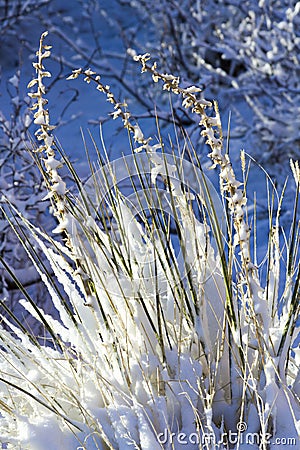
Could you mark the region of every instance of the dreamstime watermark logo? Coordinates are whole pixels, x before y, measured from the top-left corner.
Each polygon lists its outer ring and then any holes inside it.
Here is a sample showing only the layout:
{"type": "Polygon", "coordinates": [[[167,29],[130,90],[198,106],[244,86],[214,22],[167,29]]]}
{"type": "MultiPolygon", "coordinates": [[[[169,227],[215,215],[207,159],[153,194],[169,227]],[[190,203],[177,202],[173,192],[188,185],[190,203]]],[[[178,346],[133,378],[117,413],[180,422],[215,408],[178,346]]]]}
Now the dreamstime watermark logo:
{"type": "Polygon", "coordinates": [[[206,446],[214,446],[215,449],[221,448],[225,445],[226,446],[242,445],[242,444],[259,446],[259,449],[266,445],[281,446],[297,446],[297,439],[294,437],[274,437],[269,433],[262,434],[257,432],[251,432],[247,431],[248,427],[246,423],[242,421],[237,424],[237,430],[233,432],[233,431],[224,432],[217,436],[212,432],[209,432],[200,434],[196,432],[187,434],[183,432],[175,433],[166,429],[157,436],[159,444],[164,445],[174,445],[178,444],[184,446],[189,446],[189,448],[194,445],[198,447],[200,444],[206,446]]]}
{"type": "MultiPolygon", "coordinates": [[[[161,260],[157,250],[164,245],[165,255],[169,255],[170,268],[177,275],[171,282],[175,284],[186,278],[187,272],[195,261],[188,266],[185,259],[190,255],[184,254],[183,248],[188,249],[194,236],[187,236],[195,226],[195,234],[199,232],[200,217],[190,223],[190,230],[187,230],[187,222],[184,223],[183,215],[187,212],[186,206],[181,202],[183,193],[189,201],[189,207],[196,208],[199,215],[205,214],[205,222],[210,228],[210,242],[216,254],[223,245],[226,225],[226,220],[221,199],[210,181],[198,167],[188,161],[173,155],[156,153],[151,156],[144,153],[140,153],[119,158],[105,165],[94,173],[85,184],[77,201],[77,208],[82,211],[81,215],[84,219],[90,215],[95,219],[110,209],[112,219],[109,225],[114,224],[116,228],[110,235],[111,242],[121,235],[128,237],[128,248],[134,248],[132,254],[135,261],[139,266],[139,272],[134,281],[139,285],[141,274],[150,283],[158,280],[161,294],[166,284],[164,279],[166,272],[153,270],[154,262],[159,265],[161,260]],[[137,225],[137,218],[145,218],[148,214],[152,221],[153,236],[155,240],[155,246],[135,245],[138,238],[143,245],[140,233],[141,224],[137,225]],[[174,234],[178,236],[177,253],[170,251],[170,239],[167,244],[166,225],[162,222],[174,223],[174,234]],[[120,224],[121,215],[123,220],[121,231],[117,229],[120,224]],[[183,238],[187,240],[182,245],[183,238]]],[[[210,266],[204,281],[211,276],[215,267],[210,266]]],[[[177,245],[172,242],[172,249],[177,245]]],[[[84,239],[83,232],[80,239],[84,239]]],[[[204,238],[202,244],[206,245],[204,238]]]]}

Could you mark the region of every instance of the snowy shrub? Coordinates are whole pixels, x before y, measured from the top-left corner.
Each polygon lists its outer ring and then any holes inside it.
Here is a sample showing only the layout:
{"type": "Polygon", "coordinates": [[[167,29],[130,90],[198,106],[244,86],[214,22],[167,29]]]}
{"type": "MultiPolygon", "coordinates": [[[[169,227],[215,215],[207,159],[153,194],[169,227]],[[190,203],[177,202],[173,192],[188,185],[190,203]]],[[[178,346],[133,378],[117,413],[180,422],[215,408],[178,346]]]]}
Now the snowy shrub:
{"type": "Polygon", "coordinates": [[[261,264],[255,260],[251,243],[251,223],[255,224],[255,216],[247,204],[247,166],[245,154],[241,154],[243,181],[237,179],[228,154],[224,152],[221,120],[217,104],[204,99],[196,86],[181,87],[180,78],[160,71],[148,54],[133,57],[156,83],[163,83],[163,89],[178,97],[184,108],[190,108],[198,115],[201,132],[207,142],[212,168],[219,170],[219,195],[202,169],[197,153],[186,135],[182,147],[178,138],[177,155],[172,144],[170,152],[159,128],[157,138],[147,137],[128,109],[92,69],[75,69],[68,79],[81,77],[104,95],[113,108],[113,118],[120,119],[129,136],[132,154],[114,161],[104,160],[99,152],[99,167],[90,164],[91,178],[82,182],[67,157],[59,154],[46,104],[44,79],[52,75],[43,67],[52,47],[44,44],[46,32],[41,37],[35,78],[29,83],[39,146],[36,150],[42,160],[40,165],[57,225],[52,233],[64,236],[62,243],[31,224],[21,211],[15,210],[10,222],[50,293],[55,314],[42,309],[22,286],[22,306],[45,327],[44,338],[30,333],[14,315],[2,317],[0,367],[0,440],[7,448],[34,449],[177,449],[182,447],[208,449],[278,448],[279,442],[297,445],[300,429],[299,320],[299,228],[297,222],[297,207],[300,179],[299,164],[291,161],[296,187],[296,199],[290,236],[282,235],[279,219],[281,198],[276,212],[274,206],[275,188],[271,190],[269,201],[270,228],[267,254],[261,264]],[[78,196],[70,195],[60,169],[63,163],[67,166],[79,191],[78,196]],[[48,260],[53,277],[39,256],[38,247],[48,260]],[[193,164],[183,158],[188,154],[193,164]]]}

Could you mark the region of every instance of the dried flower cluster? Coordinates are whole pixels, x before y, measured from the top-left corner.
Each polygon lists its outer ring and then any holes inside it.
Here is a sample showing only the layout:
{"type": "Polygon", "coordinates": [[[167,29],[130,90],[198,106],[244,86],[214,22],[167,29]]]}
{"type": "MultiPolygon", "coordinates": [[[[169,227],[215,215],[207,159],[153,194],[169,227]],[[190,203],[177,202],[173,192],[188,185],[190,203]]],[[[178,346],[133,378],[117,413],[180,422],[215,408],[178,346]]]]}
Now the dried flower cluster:
{"type": "Polygon", "coordinates": [[[84,75],[84,81],[88,83],[92,81],[96,83],[96,89],[103,93],[107,96],[107,101],[114,106],[114,111],[112,114],[113,119],[121,118],[124,128],[133,134],[134,141],[141,145],[134,151],[140,151],[144,148],[148,149],[151,138],[146,139],[143,134],[138,124],[133,124],[133,119],[131,115],[126,109],[127,105],[126,102],[121,102],[116,99],[114,94],[111,91],[109,85],[105,85],[99,80],[101,79],[100,75],[96,75],[96,73],[90,69],[85,70],[80,68],[72,71],[72,74],[66,79],[70,80],[75,79],[80,75],[84,75]]]}
{"type": "Polygon", "coordinates": [[[38,76],[28,83],[28,88],[36,86],[36,92],[31,92],[27,95],[36,101],[31,108],[33,111],[37,110],[34,114],[34,123],[40,127],[35,133],[40,144],[37,151],[45,154],[44,163],[46,171],[48,177],[47,181],[49,184],[49,194],[44,198],[54,198],[53,207],[56,209],[54,215],[58,218],[59,224],[52,232],[59,233],[65,230],[70,226],[69,217],[67,212],[65,203],[66,185],[57,171],[62,165],[61,161],[56,158],[54,147],[54,137],[51,133],[55,127],[50,124],[49,111],[44,107],[49,101],[45,98],[46,90],[43,80],[46,77],[51,77],[50,72],[46,71],[43,64],[45,59],[50,57],[51,53],[51,46],[43,44],[48,32],[44,32],[41,36],[40,40],[39,49],[36,54],[39,61],[32,63],[38,76]]]}

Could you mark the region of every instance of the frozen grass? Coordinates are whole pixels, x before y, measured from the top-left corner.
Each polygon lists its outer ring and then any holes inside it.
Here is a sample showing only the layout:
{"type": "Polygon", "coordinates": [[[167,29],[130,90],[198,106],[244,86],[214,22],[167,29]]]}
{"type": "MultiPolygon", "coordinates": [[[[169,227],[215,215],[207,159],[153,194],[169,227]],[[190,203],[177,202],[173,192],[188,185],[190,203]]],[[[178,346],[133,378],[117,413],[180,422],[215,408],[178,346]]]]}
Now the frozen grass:
{"type": "MultiPolygon", "coordinates": [[[[268,250],[263,264],[258,265],[253,256],[256,249],[251,247],[250,213],[247,208],[247,172],[245,154],[241,154],[243,181],[237,181],[228,153],[224,152],[221,121],[216,103],[205,101],[196,87],[181,88],[178,76],[160,73],[147,54],[133,57],[166,90],[181,97],[183,106],[198,114],[202,134],[206,137],[212,166],[219,169],[220,185],[218,195],[203,172],[196,152],[186,136],[184,147],[178,146],[178,154],[168,153],[158,127],[158,139],[147,138],[126,108],[92,70],[74,70],[70,79],[83,75],[86,82],[94,84],[113,106],[113,118],[120,118],[128,133],[133,155],[114,161],[102,160],[99,153],[99,168],[90,163],[91,178],[83,184],[70,162],[58,149],[53,136],[45,98],[44,78],[51,75],[44,69],[44,60],[50,56],[50,47],[44,44],[45,32],[41,38],[36,69],[37,77],[28,85],[36,90],[29,95],[34,99],[34,123],[39,126],[36,133],[43,162],[40,166],[48,187],[52,210],[59,223],[53,232],[65,237],[63,243],[33,226],[16,209],[8,219],[48,289],[58,318],[40,308],[21,285],[23,307],[45,327],[45,340],[28,332],[21,322],[1,303],[9,317],[2,315],[0,373],[1,441],[13,449],[149,449],[198,448],[202,449],[249,448],[278,448],[279,440],[299,444],[300,420],[299,397],[300,393],[299,312],[299,231],[297,211],[300,176],[298,163],[291,162],[297,193],[290,233],[287,237],[280,228],[279,219],[281,198],[276,212],[274,206],[275,189],[271,186],[268,200],[270,223],[268,250]],[[59,171],[63,163],[67,166],[80,193],[77,197],[71,195],[59,171]],[[36,248],[42,249],[54,275],[50,275],[36,248]],[[194,163],[183,160],[184,152],[194,163]],[[26,226],[30,239],[23,231],[26,226]]],[[[13,269],[5,265],[13,278],[13,269]]]]}

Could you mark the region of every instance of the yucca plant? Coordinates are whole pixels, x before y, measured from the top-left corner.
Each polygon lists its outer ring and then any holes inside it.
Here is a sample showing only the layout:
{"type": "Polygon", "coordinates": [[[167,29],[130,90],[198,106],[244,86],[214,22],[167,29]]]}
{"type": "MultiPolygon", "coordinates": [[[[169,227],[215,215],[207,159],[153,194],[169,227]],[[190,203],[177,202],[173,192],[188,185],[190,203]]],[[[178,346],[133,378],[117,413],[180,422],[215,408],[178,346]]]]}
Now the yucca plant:
{"type": "MultiPolygon", "coordinates": [[[[48,187],[52,210],[59,223],[54,231],[64,239],[55,239],[34,226],[12,207],[7,217],[48,289],[53,303],[53,311],[43,311],[19,282],[23,298],[19,303],[45,327],[45,339],[30,333],[17,317],[1,302],[6,314],[2,314],[0,375],[1,387],[1,441],[9,448],[32,449],[165,449],[182,448],[216,449],[269,448],[280,443],[297,444],[300,430],[299,320],[299,232],[297,210],[300,176],[298,162],[291,162],[297,191],[290,236],[285,235],[283,248],[280,239],[279,208],[274,212],[274,189],[269,197],[270,230],[266,262],[260,266],[253,260],[246,189],[247,177],[245,154],[241,155],[244,182],[237,180],[227,151],[223,152],[222,126],[217,104],[203,99],[198,87],[181,88],[179,77],[160,73],[148,54],[133,57],[142,64],[142,72],[150,72],[154,82],[163,82],[163,89],[181,97],[183,105],[199,115],[201,131],[210,149],[209,157],[214,168],[219,167],[220,183],[218,194],[203,172],[198,156],[187,135],[181,150],[168,152],[159,128],[156,140],[147,138],[126,107],[92,70],[75,69],[69,79],[83,75],[86,82],[94,84],[113,106],[113,118],[120,118],[128,133],[132,154],[114,161],[104,160],[99,151],[99,167],[90,163],[91,177],[87,182],[81,181],[70,161],[56,144],[46,104],[44,78],[51,75],[44,69],[44,60],[50,56],[50,46],[44,44],[45,32],[41,38],[35,66],[37,77],[28,84],[37,89],[29,95],[36,101],[32,107],[42,161],[40,167],[48,187]],[[67,166],[78,189],[78,196],[68,189],[59,172],[62,164],[67,166]],[[41,249],[48,265],[40,257],[37,248],[41,249]]],[[[10,276],[14,278],[14,271],[6,264],[10,276]]]]}

